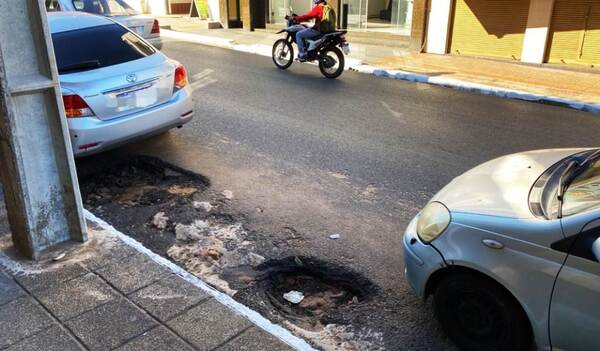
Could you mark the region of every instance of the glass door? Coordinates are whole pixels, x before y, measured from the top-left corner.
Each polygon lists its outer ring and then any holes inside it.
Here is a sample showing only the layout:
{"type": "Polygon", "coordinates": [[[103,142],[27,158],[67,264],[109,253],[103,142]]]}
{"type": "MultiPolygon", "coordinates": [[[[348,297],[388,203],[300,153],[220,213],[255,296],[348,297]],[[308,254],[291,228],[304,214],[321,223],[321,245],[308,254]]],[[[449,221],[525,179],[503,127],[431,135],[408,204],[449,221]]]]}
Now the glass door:
{"type": "Polygon", "coordinates": [[[342,17],[341,21],[343,24],[346,19],[347,21],[347,29],[352,30],[364,30],[367,28],[368,10],[368,0],[342,0],[342,17]]]}
{"type": "Polygon", "coordinates": [[[285,16],[288,14],[290,5],[290,0],[270,0],[269,3],[270,6],[269,13],[270,14],[269,23],[278,24],[283,24],[285,21],[285,16]]]}
{"type": "Polygon", "coordinates": [[[395,31],[405,35],[410,35],[411,28],[412,22],[413,0],[392,0],[391,19],[391,24],[395,31]]]}

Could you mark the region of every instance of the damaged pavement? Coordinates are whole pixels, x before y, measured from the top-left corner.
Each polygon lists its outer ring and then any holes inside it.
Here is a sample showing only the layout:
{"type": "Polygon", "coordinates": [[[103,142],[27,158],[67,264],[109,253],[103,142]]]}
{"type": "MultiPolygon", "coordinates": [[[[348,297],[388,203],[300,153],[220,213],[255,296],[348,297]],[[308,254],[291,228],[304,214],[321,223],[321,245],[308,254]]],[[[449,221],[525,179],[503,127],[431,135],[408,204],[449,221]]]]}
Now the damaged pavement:
{"type": "MultiPolygon", "coordinates": [[[[385,297],[381,288],[359,273],[344,265],[318,257],[305,255],[300,248],[306,244],[302,235],[290,227],[284,227],[278,232],[260,231],[252,228],[248,215],[236,210],[236,201],[234,192],[212,190],[210,180],[203,176],[166,163],[154,157],[138,156],[124,159],[115,164],[80,175],[80,184],[85,207],[116,228],[137,240],[158,254],[171,260],[189,272],[240,302],[258,311],[270,320],[283,326],[312,343],[315,347],[330,350],[386,350],[383,334],[373,322],[382,318],[378,315],[385,297]],[[301,292],[302,300],[294,304],[283,296],[293,291],[301,292]]],[[[340,234],[332,234],[324,240],[341,240],[340,234]]]]}

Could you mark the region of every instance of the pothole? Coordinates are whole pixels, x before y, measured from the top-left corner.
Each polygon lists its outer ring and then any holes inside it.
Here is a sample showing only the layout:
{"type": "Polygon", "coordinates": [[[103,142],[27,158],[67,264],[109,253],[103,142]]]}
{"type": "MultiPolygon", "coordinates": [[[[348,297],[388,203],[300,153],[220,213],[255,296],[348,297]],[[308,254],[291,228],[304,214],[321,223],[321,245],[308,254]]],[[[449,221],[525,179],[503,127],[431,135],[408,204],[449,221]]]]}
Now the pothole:
{"type": "MultiPolygon", "coordinates": [[[[304,328],[313,329],[318,329],[331,322],[338,309],[349,307],[371,300],[377,293],[378,289],[375,285],[358,273],[338,265],[311,257],[302,257],[294,256],[281,259],[268,260],[256,268],[252,290],[262,292],[264,302],[269,304],[266,309],[274,309],[284,318],[289,320],[304,328]],[[284,296],[291,293],[295,296],[300,296],[299,301],[292,301],[284,296]]],[[[235,275],[229,272],[229,278],[235,275]]],[[[242,275],[247,281],[248,275],[242,275]]]]}

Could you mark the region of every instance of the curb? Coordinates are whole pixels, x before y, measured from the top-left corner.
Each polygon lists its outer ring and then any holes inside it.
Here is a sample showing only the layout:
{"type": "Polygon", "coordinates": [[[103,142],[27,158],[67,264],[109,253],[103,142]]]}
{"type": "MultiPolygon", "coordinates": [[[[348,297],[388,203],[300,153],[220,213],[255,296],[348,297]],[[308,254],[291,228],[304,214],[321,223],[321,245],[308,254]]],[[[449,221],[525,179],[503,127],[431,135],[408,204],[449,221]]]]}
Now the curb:
{"type": "MultiPolygon", "coordinates": [[[[510,99],[521,100],[565,107],[600,114],[600,104],[590,103],[553,96],[548,96],[524,91],[453,79],[399,70],[388,70],[373,66],[364,64],[359,59],[347,58],[347,70],[392,79],[423,83],[460,90],[510,99]]],[[[161,34],[168,38],[177,39],[212,46],[227,48],[236,51],[271,57],[271,49],[268,45],[262,44],[245,45],[235,44],[234,40],[168,30],[163,30],[161,34]]]]}

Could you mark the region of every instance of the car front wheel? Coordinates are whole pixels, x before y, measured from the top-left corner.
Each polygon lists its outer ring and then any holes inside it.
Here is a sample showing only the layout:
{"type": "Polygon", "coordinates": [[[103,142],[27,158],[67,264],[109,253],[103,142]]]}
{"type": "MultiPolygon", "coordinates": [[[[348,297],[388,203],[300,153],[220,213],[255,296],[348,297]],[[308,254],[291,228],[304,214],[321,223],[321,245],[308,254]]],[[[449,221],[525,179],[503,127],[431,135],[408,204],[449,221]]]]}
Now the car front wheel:
{"type": "Polygon", "coordinates": [[[438,284],[434,294],[434,307],[436,315],[443,329],[461,350],[532,350],[531,329],[527,317],[518,303],[507,291],[494,281],[486,277],[475,274],[465,273],[447,275],[438,284]]]}

